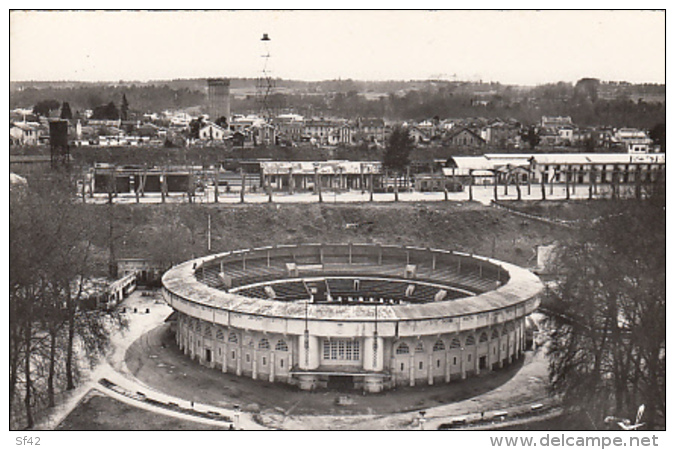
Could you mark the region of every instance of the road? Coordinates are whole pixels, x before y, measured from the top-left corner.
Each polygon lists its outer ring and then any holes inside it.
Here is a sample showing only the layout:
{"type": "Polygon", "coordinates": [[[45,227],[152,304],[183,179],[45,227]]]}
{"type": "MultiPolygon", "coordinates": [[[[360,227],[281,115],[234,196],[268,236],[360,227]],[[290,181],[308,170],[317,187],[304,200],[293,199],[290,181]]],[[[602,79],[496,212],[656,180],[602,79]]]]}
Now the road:
{"type": "Polygon", "coordinates": [[[217,412],[224,416],[237,417],[237,426],[247,430],[278,429],[300,430],[315,429],[419,429],[418,409],[426,410],[424,429],[434,429],[454,417],[462,416],[473,422],[483,413],[488,417],[496,410],[508,410],[511,415],[527,412],[533,403],[548,402],[546,391],[546,362],[542,355],[529,352],[523,364],[508,371],[492,374],[487,378],[470,379],[460,383],[397,391],[382,396],[366,397],[356,396],[353,411],[334,406],[335,393],[308,393],[248,379],[231,380],[217,370],[209,369],[192,362],[162,340],[161,330],[166,327],[164,321],[172,309],[157,297],[148,297],[136,292],[123,302],[129,319],[129,329],[112,336],[113,351],[88,376],[89,381],[77,388],[67,401],[53,409],[49,417],[37,425],[35,429],[54,429],[78,404],[91,389],[96,389],[118,400],[136,407],[185,419],[226,426],[225,424],[157,407],[119,394],[100,385],[97,380],[106,378],[130,393],[141,392],[150,398],[166,403],[174,403],[182,408],[217,412]],[[246,392],[251,391],[269,398],[273,408],[246,392]],[[133,349],[137,349],[141,359],[135,362],[133,349]],[[233,408],[239,402],[243,408],[239,413],[233,408]]]}

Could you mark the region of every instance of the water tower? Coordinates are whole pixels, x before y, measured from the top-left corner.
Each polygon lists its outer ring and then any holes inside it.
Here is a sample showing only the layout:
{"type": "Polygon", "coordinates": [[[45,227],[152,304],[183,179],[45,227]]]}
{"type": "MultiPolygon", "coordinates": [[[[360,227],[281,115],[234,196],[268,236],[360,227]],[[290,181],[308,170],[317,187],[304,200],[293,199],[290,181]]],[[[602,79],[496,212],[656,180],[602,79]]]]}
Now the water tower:
{"type": "Polygon", "coordinates": [[[208,90],[207,96],[208,100],[208,110],[207,112],[211,121],[216,121],[222,117],[226,119],[229,125],[230,117],[230,80],[226,78],[207,78],[208,90]]]}

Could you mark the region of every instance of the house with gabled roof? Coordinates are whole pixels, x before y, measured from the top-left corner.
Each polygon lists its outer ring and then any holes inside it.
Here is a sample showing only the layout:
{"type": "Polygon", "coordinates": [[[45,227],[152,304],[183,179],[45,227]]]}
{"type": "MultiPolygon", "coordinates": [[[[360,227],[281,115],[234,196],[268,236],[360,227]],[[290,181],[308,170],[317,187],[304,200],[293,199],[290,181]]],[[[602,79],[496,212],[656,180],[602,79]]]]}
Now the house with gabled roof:
{"type": "Polygon", "coordinates": [[[431,137],[430,130],[427,130],[415,125],[416,126],[411,126],[407,127],[408,133],[411,138],[417,145],[422,144],[426,144],[431,141],[431,137]]]}
{"type": "Polygon", "coordinates": [[[203,141],[221,141],[229,136],[229,131],[226,129],[212,122],[204,122],[203,126],[199,129],[199,139],[203,141]]]}
{"type": "Polygon", "coordinates": [[[520,132],[520,126],[516,123],[506,122],[499,119],[498,119],[492,121],[480,130],[480,134],[487,144],[491,146],[504,147],[515,144],[520,132]]]}
{"type": "Polygon", "coordinates": [[[386,139],[388,130],[383,119],[379,118],[358,118],[356,121],[356,126],[355,135],[358,136],[358,139],[366,142],[376,142],[383,143],[386,139]]]}
{"type": "Polygon", "coordinates": [[[446,143],[453,146],[462,147],[470,147],[479,148],[484,147],[487,145],[485,140],[480,135],[468,128],[460,128],[452,131],[446,138],[446,143]]]}
{"type": "Polygon", "coordinates": [[[31,122],[18,122],[10,125],[10,145],[38,145],[43,134],[43,129],[40,124],[31,122]]]}
{"type": "Polygon", "coordinates": [[[274,145],[276,142],[277,132],[276,127],[266,122],[262,122],[252,126],[250,129],[254,144],[255,145],[274,145]]]}

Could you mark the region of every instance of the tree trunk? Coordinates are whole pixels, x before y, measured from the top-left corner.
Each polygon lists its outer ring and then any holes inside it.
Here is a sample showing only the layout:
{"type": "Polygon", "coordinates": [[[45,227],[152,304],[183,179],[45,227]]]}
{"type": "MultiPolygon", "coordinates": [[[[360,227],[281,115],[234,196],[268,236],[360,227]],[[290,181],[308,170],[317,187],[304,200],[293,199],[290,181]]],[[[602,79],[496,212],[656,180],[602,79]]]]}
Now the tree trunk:
{"type": "Polygon", "coordinates": [[[293,173],[292,169],[289,170],[288,179],[288,189],[289,195],[292,195],[294,192],[294,186],[293,173]]]}
{"type": "Polygon", "coordinates": [[[531,173],[528,173],[527,178],[527,195],[530,196],[531,196],[531,178],[530,180],[531,173]]]}
{"type": "Polygon", "coordinates": [[[213,176],[214,188],[214,203],[218,203],[219,201],[219,174],[220,170],[219,168],[214,172],[213,176]]]}
{"type": "Polygon", "coordinates": [[[469,173],[469,201],[472,201],[473,199],[473,177],[472,170],[470,170],[469,173]]]}
{"type": "Polygon", "coordinates": [[[589,199],[593,199],[593,190],[595,182],[595,172],[592,166],[589,172],[589,199]]]}
{"type": "Polygon", "coordinates": [[[521,191],[520,182],[519,178],[516,175],[515,184],[517,192],[517,199],[518,201],[522,200],[522,195],[521,191]]]}
{"type": "Polygon", "coordinates": [[[398,202],[399,200],[399,193],[398,188],[399,188],[398,184],[399,180],[399,177],[398,173],[395,173],[394,191],[395,197],[395,202],[398,202]]]}
{"type": "Polygon", "coordinates": [[[570,200],[570,189],[569,176],[570,172],[571,171],[567,170],[565,172],[565,186],[566,196],[566,200],[570,200]]]}
{"type": "Polygon", "coordinates": [[[49,366],[48,371],[47,387],[48,405],[50,407],[55,407],[55,395],[54,384],[55,372],[56,356],[56,352],[58,329],[54,326],[50,326],[49,334],[50,334],[49,366]]]}
{"type": "Polygon", "coordinates": [[[12,407],[16,392],[19,366],[21,351],[22,332],[19,326],[15,324],[18,318],[14,317],[10,321],[10,381],[9,398],[10,412],[13,410],[12,407]]]}
{"type": "Polygon", "coordinates": [[[26,428],[29,429],[33,428],[34,422],[31,403],[32,403],[32,390],[33,390],[30,361],[32,353],[32,324],[27,321],[24,331],[25,356],[24,363],[25,389],[24,404],[26,416],[26,428]]]}
{"type": "Polygon", "coordinates": [[[114,179],[111,174],[110,178],[109,176],[108,190],[107,188],[108,199],[108,203],[111,204],[113,203],[113,185],[114,179]]]}
{"type": "Polygon", "coordinates": [[[615,397],[614,407],[615,409],[614,414],[619,415],[624,415],[624,391],[626,388],[624,376],[622,369],[622,358],[620,352],[621,341],[622,339],[621,330],[618,323],[618,307],[616,294],[612,293],[607,300],[608,304],[607,313],[609,317],[610,327],[612,365],[611,372],[613,376],[614,397],[615,397]]]}
{"type": "Polygon", "coordinates": [[[646,373],[642,373],[643,378],[646,385],[644,390],[645,394],[644,400],[646,405],[645,414],[643,420],[646,424],[647,429],[653,429],[656,423],[657,411],[663,414],[665,419],[665,407],[666,397],[665,393],[658,384],[659,362],[658,352],[651,352],[646,362],[647,369],[646,373]]]}
{"type": "Polygon", "coordinates": [[[112,205],[111,203],[108,207],[108,242],[109,258],[108,262],[109,266],[108,268],[110,277],[113,278],[115,277],[115,262],[116,258],[115,254],[114,237],[114,226],[115,228],[114,213],[112,205]]]}
{"type": "Polygon", "coordinates": [[[241,174],[241,180],[240,199],[240,203],[244,203],[245,201],[245,190],[246,178],[246,174],[242,169],[241,174]]]}
{"type": "Polygon", "coordinates": [[[546,175],[543,171],[542,173],[541,182],[541,188],[542,200],[546,200],[546,191],[545,189],[546,175]]]}
{"type": "Polygon", "coordinates": [[[498,199],[498,175],[499,174],[495,173],[493,179],[494,177],[493,185],[494,183],[494,201],[497,201],[498,199]]]}
{"type": "Polygon", "coordinates": [[[66,389],[71,390],[75,389],[73,370],[74,336],[75,336],[75,306],[72,301],[70,288],[68,285],[66,288],[67,303],[66,305],[68,314],[67,323],[68,327],[67,340],[67,345],[65,366],[66,372],[66,389]]]}

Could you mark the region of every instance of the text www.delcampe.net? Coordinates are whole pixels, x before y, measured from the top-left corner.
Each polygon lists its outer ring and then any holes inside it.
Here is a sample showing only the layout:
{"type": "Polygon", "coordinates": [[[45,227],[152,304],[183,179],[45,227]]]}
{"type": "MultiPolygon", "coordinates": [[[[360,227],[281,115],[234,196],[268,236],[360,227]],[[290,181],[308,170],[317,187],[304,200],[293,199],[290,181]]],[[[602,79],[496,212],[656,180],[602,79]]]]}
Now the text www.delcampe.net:
{"type": "Polygon", "coordinates": [[[628,437],[620,436],[578,436],[562,434],[558,435],[547,434],[541,437],[525,436],[490,436],[490,442],[493,447],[578,447],[597,447],[603,449],[613,447],[658,447],[658,438],[656,435],[648,436],[632,436],[628,437]]]}

